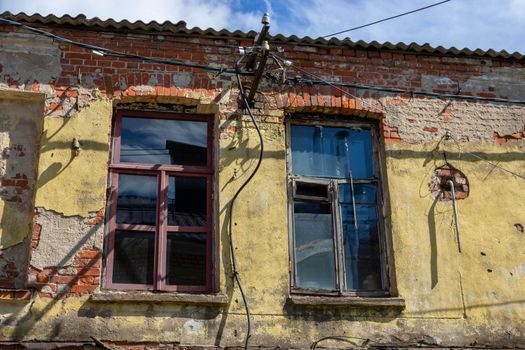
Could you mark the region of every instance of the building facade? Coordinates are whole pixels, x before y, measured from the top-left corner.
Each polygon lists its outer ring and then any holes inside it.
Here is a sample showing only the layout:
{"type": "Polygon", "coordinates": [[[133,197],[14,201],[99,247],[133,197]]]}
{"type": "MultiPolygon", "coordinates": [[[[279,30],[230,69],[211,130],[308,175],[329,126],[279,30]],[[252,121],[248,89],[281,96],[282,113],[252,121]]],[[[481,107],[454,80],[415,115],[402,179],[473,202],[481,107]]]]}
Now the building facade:
{"type": "Polygon", "coordinates": [[[14,345],[128,348],[185,347],[242,347],[248,331],[244,297],[249,304],[250,346],[271,348],[360,347],[517,347],[525,345],[525,165],[525,57],[517,53],[433,48],[427,45],[386,44],[276,36],[268,36],[270,54],[259,48],[243,58],[237,47],[252,47],[256,33],[190,29],[183,22],[164,24],[3,13],[0,33],[0,152],[0,289],[0,340],[5,347],[14,345]],[[243,102],[253,86],[253,101],[243,102]],[[20,23],[58,37],[32,31],[20,23]],[[259,66],[262,73],[260,84],[255,83],[259,66]]]}

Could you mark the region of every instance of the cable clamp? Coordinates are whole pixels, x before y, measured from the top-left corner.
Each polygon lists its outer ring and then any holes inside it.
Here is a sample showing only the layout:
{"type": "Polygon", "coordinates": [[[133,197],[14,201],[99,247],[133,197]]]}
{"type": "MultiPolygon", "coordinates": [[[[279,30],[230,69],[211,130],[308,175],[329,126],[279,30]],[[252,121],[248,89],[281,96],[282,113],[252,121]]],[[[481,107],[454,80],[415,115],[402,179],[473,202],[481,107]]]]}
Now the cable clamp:
{"type": "Polygon", "coordinates": [[[222,67],[221,67],[218,72],[214,75],[214,78],[216,78],[222,74],[226,71],[226,68],[222,67]]]}

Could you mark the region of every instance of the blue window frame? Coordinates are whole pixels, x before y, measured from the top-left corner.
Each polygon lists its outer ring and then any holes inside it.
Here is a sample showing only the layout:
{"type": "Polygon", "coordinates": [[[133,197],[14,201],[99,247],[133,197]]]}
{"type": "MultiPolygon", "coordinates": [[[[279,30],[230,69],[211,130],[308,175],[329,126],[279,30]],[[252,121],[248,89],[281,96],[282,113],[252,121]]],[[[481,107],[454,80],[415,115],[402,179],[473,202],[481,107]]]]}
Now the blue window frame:
{"type": "Polygon", "coordinates": [[[290,214],[292,273],[291,279],[292,291],[302,293],[346,295],[388,296],[388,281],[386,267],[386,249],[381,215],[382,201],[378,152],[378,138],[377,127],[371,123],[324,123],[308,124],[293,121],[288,124],[288,173],[290,193],[290,214]]]}

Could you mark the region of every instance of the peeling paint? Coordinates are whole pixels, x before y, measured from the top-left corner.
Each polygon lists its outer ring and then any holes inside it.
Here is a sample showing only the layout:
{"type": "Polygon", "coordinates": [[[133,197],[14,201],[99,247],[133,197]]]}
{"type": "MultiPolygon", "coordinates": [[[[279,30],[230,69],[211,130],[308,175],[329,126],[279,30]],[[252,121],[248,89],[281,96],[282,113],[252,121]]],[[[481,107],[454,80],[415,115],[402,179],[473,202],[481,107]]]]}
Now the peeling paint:
{"type": "Polygon", "coordinates": [[[41,114],[43,107],[43,99],[33,99],[28,96],[13,95],[8,92],[0,92],[0,127],[2,147],[0,155],[0,162],[3,174],[0,184],[0,250],[21,243],[30,233],[35,185],[36,168],[40,138],[42,127],[41,114]]]}
{"type": "Polygon", "coordinates": [[[34,34],[17,33],[9,36],[3,35],[0,36],[0,62],[2,62],[2,80],[8,78],[21,84],[31,84],[35,81],[42,83],[47,83],[60,76],[61,71],[60,56],[61,54],[58,45],[51,40],[34,34]]]}
{"type": "Polygon", "coordinates": [[[38,245],[33,252],[30,265],[41,270],[47,267],[63,267],[68,266],[78,251],[84,248],[96,248],[101,249],[103,232],[103,221],[99,221],[94,225],[87,222],[91,219],[96,217],[96,213],[92,213],[86,218],[78,216],[74,216],[66,217],[58,213],[41,208],[36,208],[37,213],[35,222],[41,226],[40,240],[38,245]]]}
{"type": "MultiPolygon", "coordinates": [[[[525,223],[524,181],[466,153],[471,152],[509,170],[525,176],[524,106],[495,103],[436,99],[357,91],[365,100],[341,99],[331,87],[275,85],[267,82],[261,85],[253,108],[265,141],[264,160],[258,174],[239,197],[234,216],[234,246],[253,321],[252,346],[306,349],[323,336],[341,335],[383,344],[430,344],[437,346],[517,346],[525,343],[524,319],[525,311],[525,252],[525,236],[516,225],[525,223]],[[284,115],[296,110],[317,115],[327,112],[340,119],[372,116],[384,131],[379,153],[384,163],[386,234],[391,248],[395,288],[406,307],[343,305],[296,305],[290,302],[290,265],[284,115]],[[447,160],[468,177],[469,197],[457,203],[462,232],[462,254],[457,253],[451,203],[434,199],[427,186],[433,172],[447,160]],[[451,140],[441,139],[447,129],[460,143],[460,148],[451,140]]],[[[163,71],[150,63],[102,58],[26,34],[0,34],[4,59],[22,58],[3,67],[0,86],[9,95],[23,89],[41,92],[33,115],[44,124],[41,152],[17,141],[18,137],[38,139],[41,129],[28,127],[17,116],[0,119],[0,147],[0,169],[5,180],[21,181],[17,195],[25,196],[10,213],[6,208],[17,186],[0,195],[3,208],[0,242],[13,245],[0,251],[0,277],[11,278],[15,286],[35,289],[32,298],[0,300],[0,339],[16,341],[92,341],[91,335],[115,345],[120,341],[181,343],[190,346],[241,346],[247,328],[240,290],[233,284],[227,226],[229,200],[254,168],[260,145],[248,115],[239,115],[238,91],[233,77],[192,71],[163,71]],[[111,123],[113,107],[183,113],[210,113],[218,120],[215,141],[216,150],[214,245],[218,295],[206,295],[206,300],[221,296],[222,303],[189,304],[183,292],[167,301],[164,293],[145,292],[134,300],[96,300],[92,293],[108,294],[104,286],[103,237],[111,123]],[[10,168],[16,160],[30,155],[40,153],[36,183],[27,180],[31,167],[10,168]],[[27,58],[33,44],[39,58],[52,61],[37,62],[27,58]],[[70,146],[75,137],[82,146],[77,157],[70,146]],[[29,198],[34,188],[37,211],[29,198]],[[27,216],[19,217],[20,208],[28,209],[27,216]],[[15,134],[16,129],[39,132],[15,134]],[[33,213],[33,237],[29,237],[33,213]],[[25,259],[31,245],[31,261],[25,259]]],[[[350,80],[369,85],[457,92],[457,80],[468,93],[523,99],[523,68],[494,66],[498,63],[471,58],[407,55],[342,48],[338,54],[324,47],[291,46],[290,57],[320,68],[318,75],[336,81],[350,80]],[[425,68],[437,61],[448,68],[425,68]],[[475,64],[476,73],[463,69],[475,64]]],[[[106,28],[90,39],[100,45],[141,43],[154,56],[166,41],[148,34],[116,33],[106,28]]],[[[201,50],[223,63],[232,50],[213,46],[209,38],[191,37],[178,37],[182,44],[162,49],[166,57],[201,50]],[[184,39],[194,44],[184,48],[184,39]]],[[[6,106],[2,111],[24,110],[34,108],[24,102],[23,106],[6,106]]],[[[341,343],[329,339],[321,346],[340,347],[341,343]]]]}
{"type": "Polygon", "coordinates": [[[46,117],[44,121],[44,133],[42,141],[40,160],[38,169],[37,192],[34,205],[69,216],[79,215],[85,217],[91,212],[96,212],[105,205],[105,201],[107,174],[107,166],[109,158],[109,137],[111,121],[111,102],[103,99],[91,103],[71,118],[46,117]],[[71,148],[72,140],[78,138],[82,149],[79,155],[75,156],[71,148]],[[65,189],[67,189],[68,196],[63,195],[65,189]]]}

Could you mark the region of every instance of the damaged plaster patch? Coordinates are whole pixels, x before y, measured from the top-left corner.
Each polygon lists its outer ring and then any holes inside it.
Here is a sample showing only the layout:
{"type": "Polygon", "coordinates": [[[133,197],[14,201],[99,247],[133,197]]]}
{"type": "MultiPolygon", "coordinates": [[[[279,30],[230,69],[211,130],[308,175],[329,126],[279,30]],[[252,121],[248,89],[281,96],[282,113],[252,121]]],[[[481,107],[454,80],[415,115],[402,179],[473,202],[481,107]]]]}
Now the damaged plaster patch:
{"type": "Polygon", "coordinates": [[[146,93],[151,92],[154,90],[153,86],[143,85],[136,85],[138,86],[134,86],[133,89],[135,92],[142,93],[146,93]]]}
{"type": "Polygon", "coordinates": [[[0,36],[0,62],[2,62],[3,69],[1,73],[2,79],[9,77],[20,84],[30,84],[36,81],[43,83],[48,83],[61,75],[60,52],[58,45],[54,44],[52,40],[37,35],[18,33],[11,33],[9,34],[0,36]]]}
{"type": "Polygon", "coordinates": [[[193,319],[191,319],[183,323],[182,342],[190,344],[195,343],[196,338],[204,336],[206,332],[206,328],[202,321],[198,321],[193,319]]]}
{"type": "Polygon", "coordinates": [[[517,105],[510,105],[494,103],[477,103],[455,100],[447,101],[436,99],[413,98],[407,100],[400,104],[395,102],[395,98],[389,97],[382,101],[387,107],[385,124],[398,128],[399,135],[405,142],[414,144],[435,141],[437,137],[444,135],[446,131],[450,131],[455,139],[460,140],[478,142],[494,142],[494,131],[501,135],[511,135],[523,129],[523,117],[525,113],[525,107],[517,105]]]}
{"type": "Polygon", "coordinates": [[[492,67],[486,74],[477,76],[472,76],[465,81],[459,82],[446,77],[431,75],[421,75],[422,88],[427,91],[440,90],[444,89],[452,93],[456,93],[458,88],[462,90],[471,92],[474,96],[480,93],[492,93],[503,98],[516,99],[520,99],[525,93],[525,73],[519,71],[510,67],[492,67]]]}
{"type": "Polygon", "coordinates": [[[175,86],[185,88],[190,86],[191,80],[191,74],[187,72],[176,72],[178,73],[173,73],[172,78],[172,84],[175,86]]]}
{"type": "Polygon", "coordinates": [[[5,249],[0,249],[0,280],[10,280],[13,285],[7,286],[2,282],[2,287],[19,288],[24,288],[27,276],[27,270],[30,238],[26,238],[20,243],[5,249]]]}
{"type": "Polygon", "coordinates": [[[510,271],[514,273],[514,275],[519,276],[525,276],[525,263],[522,263],[515,266],[515,267],[510,270],[510,271]]]}
{"type": "Polygon", "coordinates": [[[98,213],[90,213],[87,218],[76,216],[66,217],[58,213],[41,208],[36,209],[37,214],[36,223],[41,225],[40,243],[33,253],[31,261],[31,266],[40,269],[51,266],[56,267],[63,267],[69,265],[76,253],[83,248],[96,248],[101,249],[103,237],[103,220],[99,220],[95,225],[90,224],[96,217],[98,213]]]}

